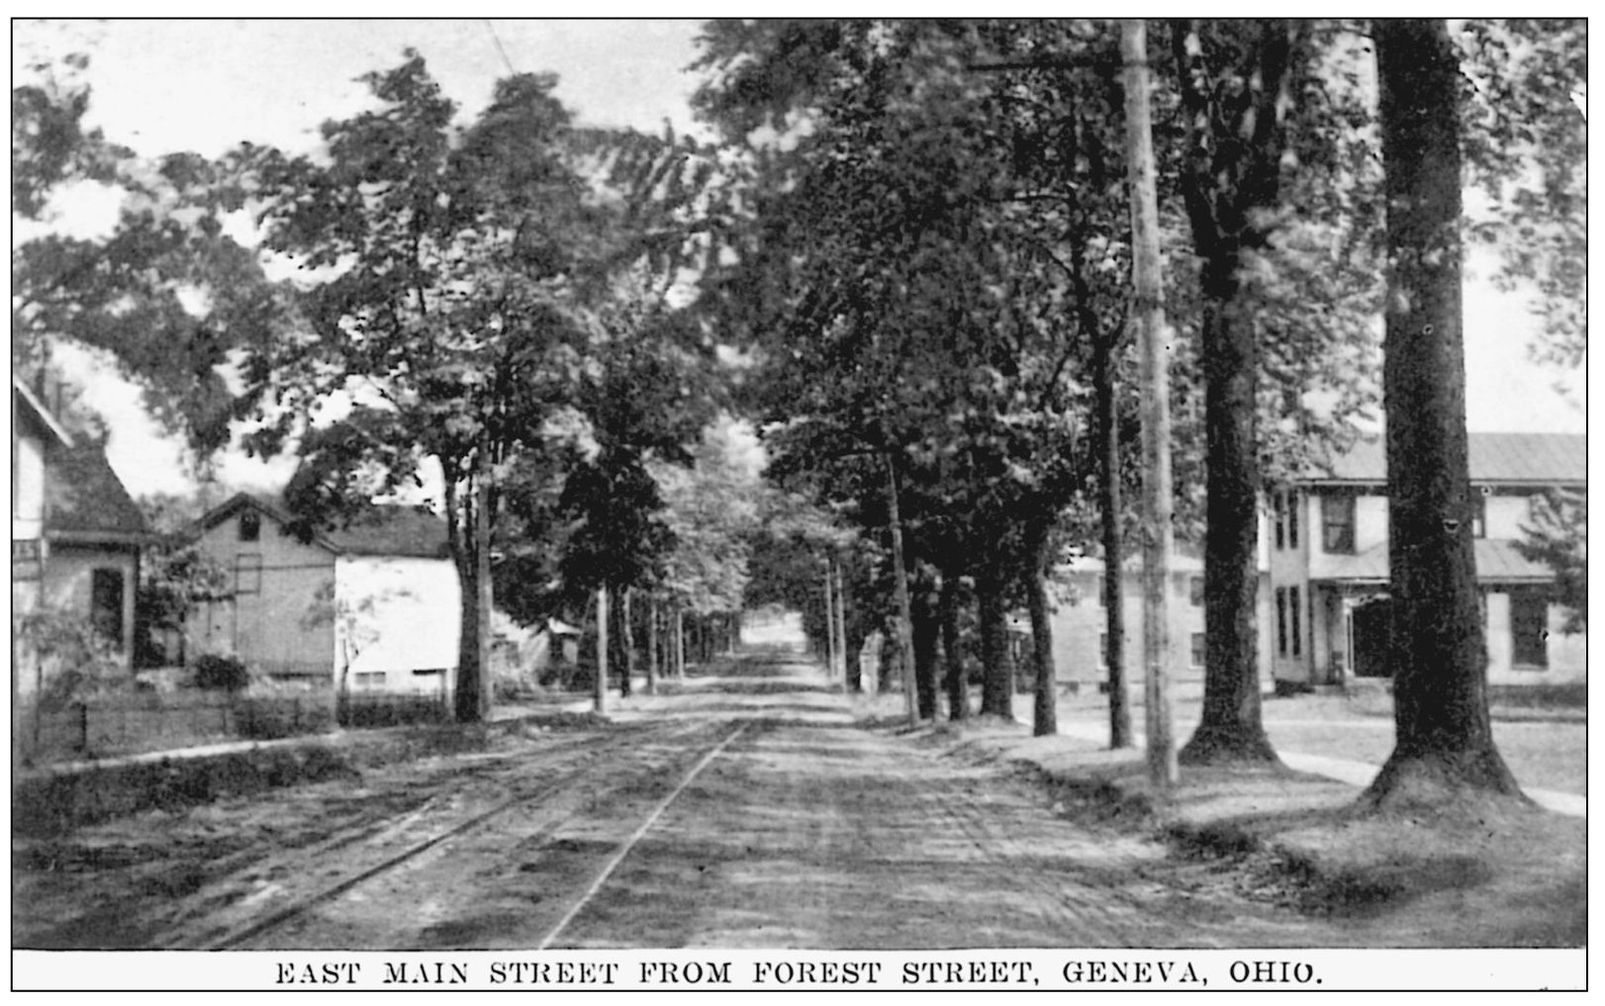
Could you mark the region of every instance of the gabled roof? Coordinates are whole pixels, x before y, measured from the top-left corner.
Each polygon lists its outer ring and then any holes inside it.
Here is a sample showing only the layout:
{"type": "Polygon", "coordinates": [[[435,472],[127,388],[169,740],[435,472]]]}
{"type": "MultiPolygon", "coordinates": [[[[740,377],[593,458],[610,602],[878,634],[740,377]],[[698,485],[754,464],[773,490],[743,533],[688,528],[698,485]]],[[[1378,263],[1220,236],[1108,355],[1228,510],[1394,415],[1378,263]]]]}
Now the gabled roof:
{"type": "MultiPolygon", "coordinates": [[[[442,558],[450,555],[446,522],[441,517],[415,507],[396,505],[376,505],[346,526],[316,528],[311,542],[337,555],[358,556],[388,556],[442,558]]],[[[295,523],[295,516],[279,502],[249,493],[241,492],[203,515],[198,522],[202,529],[214,527],[240,510],[249,507],[261,512],[283,528],[295,523]]]]}
{"type": "Polygon", "coordinates": [[[54,437],[59,445],[65,447],[75,446],[73,437],[30,388],[18,376],[12,375],[13,396],[20,402],[19,415],[28,419],[45,432],[54,437]]]}
{"type": "MultiPolygon", "coordinates": [[[[1511,541],[1495,539],[1474,539],[1474,556],[1478,582],[1549,582],[1555,579],[1554,571],[1546,565],[1526,559],[1511,541]]],[[[1389,580],[1388,544],[1384,543],[1355,555],[1326,555],[1322,557],[1318,569],[1312,569],[1311,580],[1385,582],[1389,580]]]]}
{"type": "MultiPolygon", "coordinates": [[[[1579,434],[1531,433],[1473,433],[1469,434],[1469,466],[1471,481],[1479,483],[1517,485],[1542,485],[1585,484],[1587,471],[1586,436],[1579,434]]],[[[1387,475],[1384,440],[1379,437],[1366,441],[1358,442],[1348,451],[1335,457],[1311,473],[1306,481],[1321,483],[1350,482],[1369,484],[1385,483],[1387,475]]]]}
{"type": "Polygon", "coordinates": [[[59,541],[141,543],[152,537],[148,524],[98,446],[85,443],[72,447],[61,447],[49,452],[45,462],[44,513],[43,527],[46,538],[59,541]]]}

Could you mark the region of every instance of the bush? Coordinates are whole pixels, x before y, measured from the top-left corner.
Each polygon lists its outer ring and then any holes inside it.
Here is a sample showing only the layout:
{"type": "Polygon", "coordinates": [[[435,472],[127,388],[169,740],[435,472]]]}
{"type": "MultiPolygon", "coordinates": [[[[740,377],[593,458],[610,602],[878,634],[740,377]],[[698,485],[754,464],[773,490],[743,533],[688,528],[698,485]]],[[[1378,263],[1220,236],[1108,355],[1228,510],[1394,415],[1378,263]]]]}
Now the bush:
{"type": "Polygon", "coordinates": [[[327,702],[314,697],[289,696],[285,697],[253,696],[242,699],[235,708],[236,732],[243,737],[256,740],[275,739],[325,731],[333,727],[333,712],[327,702]]]}
{"type": "Polygon", "coordinates": [[[241,691],[250,684],[250,676],[243,662],[236,658],[213,654],[205,654],[194,661],[194,680],[197,687],[207,690],[241,691]]]}
{"type": "Polygon", "coordinates": [[[47,609],[23,615],[15,624],[15,641],[19,658],[24,665],[33,664],[43,680],[36,702],[45,710],[63,710],[94,695],[127,691],[131,686],[131,679],[107,640],[98,633],[86,617],[65,612],[47,609]]]}

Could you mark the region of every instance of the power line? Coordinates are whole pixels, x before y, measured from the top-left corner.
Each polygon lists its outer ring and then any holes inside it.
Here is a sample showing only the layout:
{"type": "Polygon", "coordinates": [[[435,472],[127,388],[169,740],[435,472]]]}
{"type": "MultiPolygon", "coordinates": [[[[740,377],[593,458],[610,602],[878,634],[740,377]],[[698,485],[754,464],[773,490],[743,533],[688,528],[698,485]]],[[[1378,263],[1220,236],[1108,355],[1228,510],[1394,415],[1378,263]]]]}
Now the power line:
{"type": "Polygon", "coordinates": [[[501,59],[509,74],[517,74],[513,66],[494,26],[490,19],[483,19],[483,22],[489,31],[501,59]]]}

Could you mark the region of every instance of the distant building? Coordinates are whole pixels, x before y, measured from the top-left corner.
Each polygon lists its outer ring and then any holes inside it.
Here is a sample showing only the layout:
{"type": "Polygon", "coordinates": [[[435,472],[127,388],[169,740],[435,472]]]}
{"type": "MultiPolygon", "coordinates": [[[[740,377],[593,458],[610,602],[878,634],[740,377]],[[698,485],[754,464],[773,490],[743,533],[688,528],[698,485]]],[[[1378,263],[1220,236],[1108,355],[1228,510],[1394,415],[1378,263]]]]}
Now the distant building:
{"type": "MultiPolygon", "coordinates": [[[[12,382],[12,602],[13,635],[22,616],[46,610],[83,617],[132,672],[135,604],[141,549],[151,538],[148,525],[98,446],[72,434],[30,387],[14,376],[12,382]]],[[[14,660],[13,691],[19,697],[34,693],[41,684],[38,675],[19,670],[14,660]]]]}
{"type": "MultiPolygon", "coordinates": [[[[1100,557],[1078,557],[1059,566],[1054,575],[1059,593],[1051,623],[1057,680],[1079,690],[1100,687],[1107,681],[1107,614],[1103,596],[1104,564],[1100,557]]],[[[1171,676],[1181,694],[1201,693],[1205,659],[1203,565],[1197,553],[1179,548],[1171,561],[1169,609],[1169,633],[1175,661],[1171,676]]],[[[1144,680],[1142,565],[1140,554],[1127,554],[1122,578],[1124,626],[1123,664],[1128,688],[1139,694],[1144,680]]],[[[1260,589],[1260,675],[1268,688],[1270,684],[1269,667],[1263,656],[1268,639],[1265,591],[1260,589]]],[[[1262,549],[1260,575],[1263,589],[1266,568],[1262,549]]],[[[1028,632],[1030,621],[1017,617],[1014,621],[1028,632]]]]}
{"type": "Polygon", "coordinates": [[[212,510],[199,520],[199,547],[232,571],[232,597],[199,605],[190,618],[190,652],[234,655],[256,671],[280,679],[326,681],[351,692],[451,693],[459,654],[460,580],[449,554],[446,523],[438,516],[408,507],[376,507],[370,517],[346,528],[323,530],[304,542],[291,531],[292,516],[274,502],[243,492],[212,510]]]}
{"type": "MultiPolygon", "coordinates": [[[[1268,549],[1272,636],[1269,661],[1277,681],[1311,685],[1340,684],[1349,678],[1386,676],[1389,571],[1385,452],[1380,440],[1358,444],[1320,470],[1269,493],[1268,549]]],[[[1550,488],[1586,489],[1586,439],[1580,435],[1496,433],[1471,433],[1468,465],[1478,504],[1473,520],[1475,560],[1481,592],[1490,684],[1562,683],[1583,680],[1586,635],[1564,633],[1565,614],[1548,599],[1555,573],[1546,566],[1525,559],[1516,548],[1534,496],[1550,488]]]]}

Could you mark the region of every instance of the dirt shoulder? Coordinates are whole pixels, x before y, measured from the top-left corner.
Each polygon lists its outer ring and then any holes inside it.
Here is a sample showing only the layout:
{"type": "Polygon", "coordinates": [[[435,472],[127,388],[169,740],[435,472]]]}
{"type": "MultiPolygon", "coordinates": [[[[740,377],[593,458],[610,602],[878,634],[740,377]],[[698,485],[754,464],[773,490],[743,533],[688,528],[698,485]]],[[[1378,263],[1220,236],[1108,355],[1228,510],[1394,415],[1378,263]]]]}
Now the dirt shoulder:
{"type": "Polygon", "coordinates": [[[1473,802],[1445,813],[1369,813],[1356,806],[1357,787],[1279,766],[1185,767],[1179,785],[1167,793],[1150,785],[1141,750],[1109,751],[1071,737],[1032,738],[1026,725],[994,721],[923,728],[918,740],[950,748],[954,754],[984,761],[1005,761],[1034,776],[1068,809],[1096,813],[1165,835],[1176,855],[1231,861],[1283,900],[1311,913],[1417,931],[1421,945],[1452,947],[1584,946],[1587,942],[1586,821],[1531,807],[1473,802]]]}

